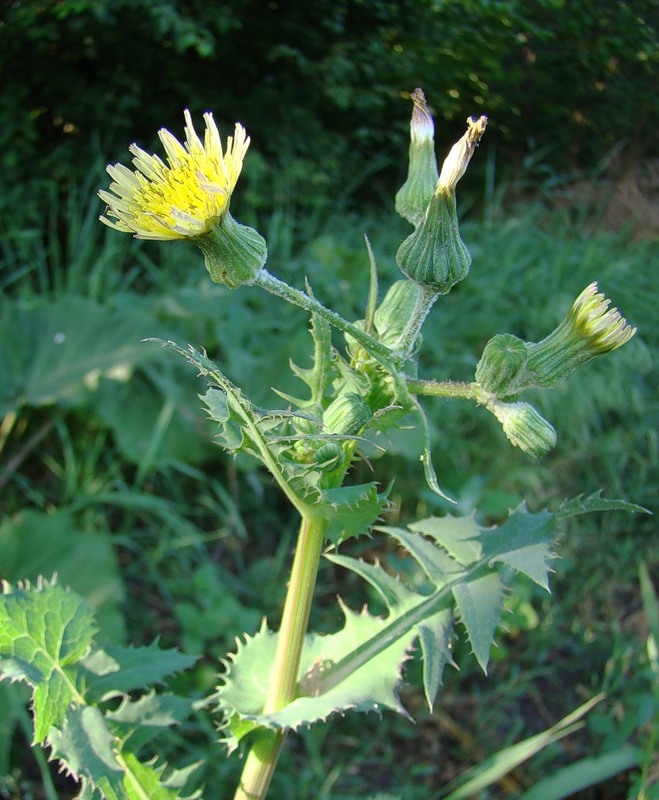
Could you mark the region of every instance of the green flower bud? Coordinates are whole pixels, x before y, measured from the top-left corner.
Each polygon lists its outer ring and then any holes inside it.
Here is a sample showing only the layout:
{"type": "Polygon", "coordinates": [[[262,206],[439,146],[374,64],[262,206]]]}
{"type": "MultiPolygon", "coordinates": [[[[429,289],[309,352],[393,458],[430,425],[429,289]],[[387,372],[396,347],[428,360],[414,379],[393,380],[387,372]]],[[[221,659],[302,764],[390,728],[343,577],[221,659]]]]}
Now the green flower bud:
{"type": "Polygon", "coordinates": [[[208,233],[192,240],[203,252],[206,267],[213,282],[233,288],[252,283],[266,262],[267,256],[267,247],[264,238],[254,229],[236,222],[227,210],[208,233]]]}
{"type": "Polygon", "coordinates": [[[330,441],[323,444],[314,452],[314,463],[320,467],[329,468],[333,470],[343,465],[345,458],[345,454],[341,446],[338,442],[334,442],[330,441]]]}
{"type": "Polygon", "coordinates": [[[452,287],[467,276],[471,262],[471,257],[459,233],[456,203],[454,195],[442,191],[438,194],[434,194],[422,222],[416,229],[400,246],[396,255],[396,261],[399,268],[408,278],[434,290],[439,294],[447,294],[452,287]]]}
{"type": "Polygon", "coordinates": [[[498,334],[488,341],[476,369],[475,378],[483,389],[500,397],[515,393],[515,381],[527,360],[527,350],[524,342],[511,334],[498,334]]]}
{"type": "Polygon", "coordinates": [[[598,291],[597,282],[592,282],[577,298],[563,321],[552,333],[539,343],[527,343],[528,356],[527,369],[530,384],[544,388],[554,386],[577,367],[597,356],[615,350],[630,340],[637,330],[631,327],[615,308],[607,309],[611,301],[598,291]]]}
{"type": "Polygon", "coordinates": [[[468,131],[453,147],[445,161],[434,192],[422,220],[416,229],[399,247],[396,257],[397,265],[406,276],[440,294],[447,294],[454,285],[467,276],[472,259],[460,236],[455,195],[455,187],[462,176],[485,130],[488,119],[484,116],[477,120],[468,119],[468,131]]]}
{"type": "Polygon", "coordinates": [[[328,406],[323,415],[323,422],[328,432],[344,435],[353,435],[362,429],[370,420],[372,416],[371,409],[361,396],[355,393],[347,392],[338,397],[328,406]]]}
{"type": "Polygon", "coordinates": [[[552,425],[540,415],[534,407],[524,402],[504,403],[498,402],[488,403],[488,408],[502,424],[504,432],[511,443],[533,458],[544,455],[556,445],[556,432],[552,425]]]}
{"type": "Polygon", "coordinates": [[[438,171],[434,146],[434,124],[426,103],[423,91],[418,87],[411,95],[413,106],[410,129],[409,161],[407,179],[395,196],[395,208],[398,214],[415,226],[421,222],[434,191],[438,178],[438,171]]]}
{"type": "Polygon", "coordinates": [[[422,290],[419,284],[410,280],[401,280],[394,283],[390,288],[375,313],[374,320],[379,340],[388,346],[395,346],[417,308],[418,303],[422,290]]]}

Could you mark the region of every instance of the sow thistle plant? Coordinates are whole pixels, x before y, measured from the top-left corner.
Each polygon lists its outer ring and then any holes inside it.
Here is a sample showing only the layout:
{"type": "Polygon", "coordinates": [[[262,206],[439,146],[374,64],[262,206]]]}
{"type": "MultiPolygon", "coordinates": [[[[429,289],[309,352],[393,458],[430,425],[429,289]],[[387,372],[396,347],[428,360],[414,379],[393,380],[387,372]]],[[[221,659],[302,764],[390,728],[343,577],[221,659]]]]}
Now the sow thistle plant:
{"type": "MultiPolygon", "coordinates": [[[[107,205],[102,223],[142,239],[191,241],[201,250],[210,279],[232,289],[263,289],[310,312],[311,367],[291,366],[304,388],[299,397],[282,394],[283,408],[259,408],[205,354],[188,345],[162,343],[189,361],[208,384],[202,401],[217,427],[217,443],[232,455],[247,454],[261,463],[300,516],[300,527],[279,627],[244,633],[218,668],[218,691],[201,703],[215,712],[223,747],[246,755],[235,800],[265,798],[286,735],[339,714],[389,710],[406,714],[399,697],[403,666],[416,645],[421,654],[423,690],[431,710],[440,690],[457,618],[465,630],[478,663],[485,670],[507,590],[505,577],[520,571],[546,590],[557,530],[568,516],[596,510],[639,507],[597,496],[565,502],[557,512],[530,513],[522,504],[498,527],[483,527],[475,515],[432,517],[413,522],[405,528],[380,525],[390,491],[377,482],[350,483],[350,468],[371,447],[384,447],[382,433],[415,417],[425,436],[420,457],[428,485],[443,497],[432,461],[427,422],[419,398],[424,396],[469,399],[498,418],[510,442],[532,458],[547,453],[557,440],[553,426],[519,396],[527,389],[552,387],[582,363],[624,345],[635,332],[592,283],[582,292],[557,328],[538,344],[500,333],[487,342],[471,383],[418,378],[421,328],[434,303],[467,276],[472,258],[460,236],[455,191],[486,129],[487,118],[468,119],[466,131],[437,170],[433,121],[420,88],[413,93],[408,178],[396,196],[395,208],[414,228],[395,254],[403,276],[380,298],[375,260],[367,242],[371,282],[363,319],[351,322],[321,304],[310,291],[289,286],[266,270],[267,248],[262,235],[232,218],[230,203],[250,142],[239,123],[224,146],[212,115],[206,113],[204,139],[199,139],[187,110],[183,144],[168,131],[159,131],[167,160],[132,145],[133,170],[119,164],[107,167],[113,183],[99,195],[107,205]],[[339,599],[337,613],[344,626],[332,636],[307,631],[316,577],[322,557],[358,575],[378,593],[386,608],[385,617],[354,611],[339,599]],[[338,547],[374,528],[406,550],[424,578],[423,592],[386,572],[382,566],[342,554],[338,547]],[[333,340],[334,329],[343,334],[343,343],[333,340]]],[[[34,585],[5,585],[0,608],[0,675],[31,686],[35,745],[44,745],[81,782],[80,798],[178,798],[187,795],[191,771],[148,760],[142,752],[163,728],[184,719],[197,706],[170,693],[144,689],[195,663],[193,657],[157,648],[100,647],[92,613],[84,601],[50,580],[34,585]]],[[[220,797],[214,788],[194,796],[220,797]]]]}

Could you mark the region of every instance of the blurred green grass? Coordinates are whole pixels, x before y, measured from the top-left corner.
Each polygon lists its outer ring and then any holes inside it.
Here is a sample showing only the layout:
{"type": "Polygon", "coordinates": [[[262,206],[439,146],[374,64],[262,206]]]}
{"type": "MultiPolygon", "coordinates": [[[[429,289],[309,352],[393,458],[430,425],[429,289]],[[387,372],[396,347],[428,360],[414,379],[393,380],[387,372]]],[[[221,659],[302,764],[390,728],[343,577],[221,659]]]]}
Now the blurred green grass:
{"type": "MultiPolygon", "coordinates": [[[[255,629],[262,614],[276,625],[296,521],[266,477],[246,461],[229,461],[215,446],[195,395],[203,389],[189,369],[141,339],[149,335],[202,345],[258,404],[278,404],[271,387],[295,392],[287,359],[305,364],[309,353],[306,315],[246,288],[231,292],[211,284],[194,249],[131,241],[96,224],[95,176],[61,207],[54,201],[41,229],[2,231],[0,320],[1,478],[4,516],[0,533],[0,576],[12,581],[35,577],[27,560],[10,548],[19,530],[38,552],[40,536],[67,536],[56,520],[75,520],[75,535],[47,564],[49,574],[86,555],[91,540],[103,554],[97,579],[115,588],[104,596],[105,637],[148,643],[155,637],[205,654],[198,670],[179,679],[178,688],[201,694],[213,690],[217,661],[242,631],[255,629]],[[66,342],[66,358],[58,358],[57,341],[66,342]],[[108,565],[107,544],[116,556],[108,565]]],[[[475,258],[469,278],[435,306],[424,330],[421,377],[470,380],[485,342],[497,332],[538,340],[552,329],[585,285],[594,280],[639,332],[625,348],[578,370],[560,388],[532,397],[559,433],[557,449],[537,463],[512,448],[490,415],[463,402],[426,401],[440,483],[457,499],[459,514],[477,509],[484,520],[497,521],[524,498],[534,508],[600,490],[650,507],[657,506],[657,382],[656,241],[635,239],[626,230],[601,230],[588,212],[551,209],[539,203],[511,207],[504,202],[463,225],[463,237],[475,258]]],[[[642,745],[650,723],[644,716],[654,701],[638,581],[639,562],[656,576],[659,567],[653,518],[615,514],[578,519],[563,539],[550,599],[521,582],[488,677],[477,674],[461,641],[454,648],[461,673],[450,674],[435,714],[424,711],[413,683],[404,692],[419,724],[389,717],[339,720],[292,741],[273,788],[274,797],[349,799],[382,790],[407,799],[435,797],[448,780],[499,747],[539,731],[603,688],[609,695],[582,733],[540,755],[486,797],[514,798],[558,764],[631,741],[642,745]]],[[[270,270],[301,287],[307,279],[318,298],[350,318],[362,316],[368,281],[367,234],[378,261],[382,291],[398,277],[393,257],[408,228],[381,209],[365,217],[299,219],[284,211],[263,223],[271,246],[270,270]]],[[[372,463],[383,486],[394,479],[392,522],[450,510],[424,484],[414,431],[395,437],[392,454],[372,463]]],[[[206,784],[232,784],[236,766],[210,754],[215,736],[211,721],[200,717],[200,727],[161,745],[185,761],[203,758],[206,784]]],[[[364,600],[359,585],[326,567],[320,580],[313,624],[330,630],[336,592],[357,608],[364,600]]],[[[21,797],[17,769],[30,776],[30,756],[0,743],[0,796],[21,797]]],[[[598,794],[580,792],[580,799],[632,797],[633,779],[608,781],[598,794]]],[[[402,571],[396,554],[374,538],[355,543],[358,553],[380,556],[402,571]]]]}

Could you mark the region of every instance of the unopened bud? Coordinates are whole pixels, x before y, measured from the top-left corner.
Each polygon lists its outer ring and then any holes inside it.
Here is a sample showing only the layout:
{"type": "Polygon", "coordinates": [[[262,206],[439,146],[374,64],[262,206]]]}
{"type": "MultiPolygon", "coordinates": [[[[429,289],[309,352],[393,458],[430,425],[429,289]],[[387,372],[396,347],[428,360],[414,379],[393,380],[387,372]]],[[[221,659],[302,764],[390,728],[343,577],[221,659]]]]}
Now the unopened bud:
{"type": "Polygon", "coordinates": [[[527,359],[527,350],[524,342],[511,334],[498,334],[488,341],[476,369],[475,378],[483,389],[500,397],[515,393],[515,381],[526,363],[527,359]]]}
{"type": "Polygon", "coordinates": [[[422,90],[418,87],[411,95],[413,106],[410,129],[409,161],[407,179],[396,195],[395,206],[396,212],[416,227],[421,221],[435,189],[438,178],[438,172],[434,144],[434,124],[422,90]]]}
{"type": "Polygon", "coordinates": [[[459,233],[456,203],[454,194],[434,193],[422,222],[416,229],[400,246],[396,255],[397,265],[408,278],[433,290],[440,294],[447,294],[454,285],[467,276],[471,262],[471,257],[459,233]]]}
{"type": "Polygon", "coordinates": [[[552,425],[540,415],[534,407],[525,402],[505,403],[497,401],[488,404],[488,408],[497,418],[501,422],[504,432],[511,443],[532,457],[538,457],[544,455],[556,445],[556,432],[552,425]]]}
{"type": "Polygon", "coordinates": [[[452,149],[443,166],[432,197],[421,222],[412,234],[401,244],[396,255],[397,265],[406,276],[440,294],[447,294],[454,285],[464,279],[468,273],[472,258],[460,236],[455,195],[455,187],[462,176],[486,128],[487,118],[483,116],[479,119],[468,118],[468,130],[452,149]]]}
{"type": "Polygon", "coordinates": [[[347,392],[338,397],[328,406],[323,415],[323,422],[327,432],[344,435],[353,435],[360,431],[370,420],[372,416],[371,409],[360,395],[351,392],[347,392]]]}
{"type": "Polygon", "coordinates": [[[374,321],[379,340],[388,346],[395,347],[399,340],[401,335],[406,329],[409,321],[415,312],[422,289],[418,283],[410,280],[401,280],[394,283],[390,288],[375,313],[374,321]]]}

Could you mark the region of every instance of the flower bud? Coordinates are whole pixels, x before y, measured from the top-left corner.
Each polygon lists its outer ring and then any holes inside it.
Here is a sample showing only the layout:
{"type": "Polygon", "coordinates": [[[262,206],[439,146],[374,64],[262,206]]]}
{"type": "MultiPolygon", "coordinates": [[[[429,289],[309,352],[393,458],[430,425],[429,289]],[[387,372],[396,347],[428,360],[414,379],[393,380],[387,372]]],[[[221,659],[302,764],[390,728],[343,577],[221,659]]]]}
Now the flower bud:
{"type": "Polygon", "coordinates": [[[502,424],[504,432],[511,443],[533,458],[544,455],[556,445],[556,432],[552,425],[540,415],[534,407],[524,402],[504,403],[496,401],[488,404],[488,408],[502,424]]]}
{"type": "Polygon", "coordinates": [[[471,257],[459,233],[456,203],[454,195],[443,193],[433,195],[422,222],[410,236],[400,245],[396,255],[397,265],[408,278],[433,290],[440,294],[447,294],[455,284],[464,279],[468,273],[471,262],[471,257]]]}
{"type": "Polygon", "coordinates": [[[388,346],[395,347],[400,337],[414,313],[422,290],[418,283],[410,280],[401,280],[394,283],[390,288],[375,313],[374,320],[379,340],[388,346]]]}
{"type": "Polygon", "coordinates": [[[395,208],[398,214],[415,226],[420,223],[432,196],[438,179],[438,171],[434,146],[434,124],[426,103],[423,91],[418,87],[411,95],[413,106],[410,129],[409,161],[407,179],[395,196],[395,208]]]}
{"type": "Polygon", "coordinates": [[[576,299],[563,322],[540,343],[527,343],[528,359],[526,367],[530,384],[544,388],[553,386],[580,365],[601,354],[613,351],[629,341],[636,332],[636,328],[631,327],[615,308],[607,309],[611,301],[598,291],[597,282],[592,282],[576,299]]]}
{"type": "Polygon", "coordinates": [[[500,397],[515,393],[515,381],[527,361],[527,352],[525,342],[510,334],[498,334],[488,341],[476,369],[475,378],[483,389],[500,397]]]}
{"type": "Polygon", "coordinates": [[[486,128],[487,118],[483,116],[477,120],[468,118],[468,131],[453,147],[445,161],[434,192],[421,222],[412,234],[401,244],[396,255],[397,265],[406,276],[440,294],[447,294],[454,285],[467,276],[472,259],[460,236],[455,195],[455,187],[462,176],[486,128]]]}
{"type": "Polygon", "coordinates": [[[371,409],[359,394],[347,392],[338,397],[328,406],[323,415],[323,422],[328,432],[344,435],[352,435],[357,433],[370,421],[372,414],[371,409]]]}

